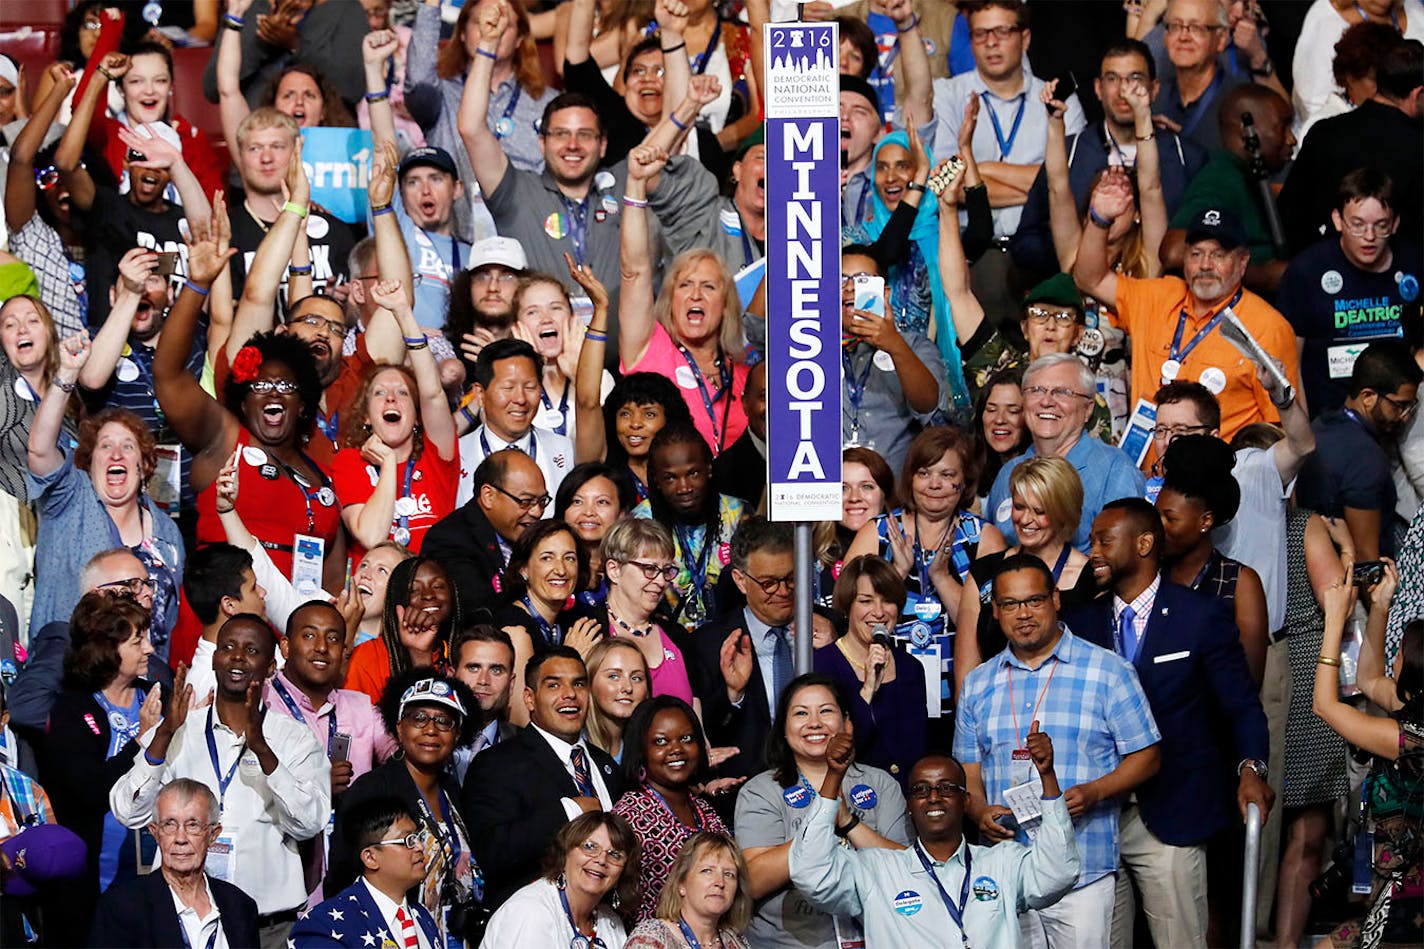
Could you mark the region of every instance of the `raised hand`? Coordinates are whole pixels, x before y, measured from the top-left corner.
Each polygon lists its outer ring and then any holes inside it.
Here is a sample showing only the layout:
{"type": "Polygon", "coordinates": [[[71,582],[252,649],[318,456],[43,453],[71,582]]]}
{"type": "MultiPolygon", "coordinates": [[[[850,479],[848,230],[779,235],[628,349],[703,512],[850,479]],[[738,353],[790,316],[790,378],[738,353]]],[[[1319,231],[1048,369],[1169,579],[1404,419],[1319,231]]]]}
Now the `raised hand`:
{"type": "Polygon", "coordinates": [[[891,350],[901,338],[892,317],[884,316],[869,311],[855,310],[855,317],[849,322],[849,335],[866,342],[881,350],[891,350]]]}
{"type": "Polygon", "coordinates": [[[121,259],[118,266],[122,286],[131,293],[141,294],[145,291],[147,279],[156,269],[158,259],[156,252],[140,247],[136,247],[129,250],[121,259]]]}
{"type": "Polygon", "coordinates": [[[958,153],[967,154],[972,152],[972,144],[977,124],[977,120],[981,104],[980,96],[970,96],[965,106],[965,110],[958,137],[958,153]]]}
{"type": "Polygon", "coordinates": [[[478,24],[481,43],[497,45],[510,24],[510,16],[504,1],[489,5],[478,13],[478,24]]]}
{"type": "Polygon", "coordinates": [[[586,326],[578,315],[571,313],[565,318],[562,334],[562,348],[556,360],[560,370],[570,381],[576,376],[578,360],[587,330],[586,326]]]}
{"type": "Polygon", "coordinates": [[[1015,833],[998,822],[999,818],[1007,816],[1012,818],[1012,812],[1009,808],[999,805],[987,805],[980,810],[977,822],[981,836],[995,843],[1013,838],[1015,833]]]}
{"type": "Polygon", "coordinates": [[[930,156],[924,147],[918,132],[916,123],[910,121],[907,125],[907,134],[912,165],[912,180],[919,184],[924,184],[928,177],[932,161],[930,156]]]}
{"type": "Polygon", "coordinates": [[[176,673],[173,689],[166,712],[158,725],[157,735],[166,735],[165,746],[185,719],[193,704],[193,687],[187,683],[188,665],[180,663],[176,673]]]}
{"type": "Polygon", "coordinates": [[[131,64],[128,56],[116,52],[106,54],[100,63],[99,70],[107,75],[112,81],[119,81],[128,71],[131,64]]]}
{"type": "Polygon", "coordinates": [[[689,17],[689,11],[683,0],[657,0],[654,13],[654,19],[662,33],[681,35],[686,29],[689,17]]]}
{"type": "Polygon", "coordinates": [[[473,332],[462,334],[460,345],[462,355],[472,362],[476,360],[482,348],[492,342],[497,338],[492,331],[484,327],[476,327],[473,332]]]}
{"type": "Polygon", "coordinates": [[[120,125],[118,132],[119,138],[127,147],[144,155],[144,160],[129,163],[134,167],[156,169],[168,169],[183,162],[181,151],[160,137],[149,124],[143,124],[145,135],[120,125]]]}
{"type": "Polygon", "coordinates": [[[1366,595],[1372,611],[1378,609],[1388,610],[1398,585],[1398,573],[1394,561],[1388,558],[1382,558],[1384,568],[1380,579],[1366,590],[1366,595]]]}
{"type": "Polygon", "coordinates": [[[1040,731],[1040,721],[1034,720],[1031,725],[1029,733],[1026,738],[1026,747],[1033,762],[1040,775],[1048,774],[1053,768],[1054,754],[1051,740],[1047,733],[1040,731]]]}
{"type": "Polygon", "coordinates": [[[242,19],[254,0],[228,0],[227,7],[227,11],[230,15],[242,19]]]}
{"type": "Polygon", "coordinates": [[[394,142],[386,140],[381,142],[375,153],[368,190],[369,203],[374,208],[390,205],[394,196],[398,163],[398,157],[394,142]]]}
{"type": "Polygon", "coordinates": [[[687,97],[699,105],[699,110],[714,101],[721,93],[722,89],[720,81],[715,75],[702,74],[689,77],[688,83],[687,97]]]}
{"type": "Polygon", "coordinates": [[[1061,100],[1057,99],[1055,95],[1058,79],[1048,79],[1040,91],[1040,99],[1047,110],[1050,120],[1063,122],[1066,111],[1066,104],[1061,100]]]}
{"type": "Polygon", "coordinates": [[[377,435],[371,434],[362,445],[360,450],[363,459],[372,465],[381,468],[396,461],[396,452],[377,435]]]}
{"type": "Polygon", "coordinates": [[[843,775],[854,759],[854,741],[852,735],[848,732],[841,732],[831,737],[827,744],[825,761],[828,772],[843,775]]]}
{"type": "Polygon", "coordinates": [[[230,247],[231,229],[222,192],[214,192],[212,214],[208,220],[190,224],[191,240],[187,240],[189,280],[197,284],[210,284],[220,274],[237,250],[230,247]]]}
{"type": "Polygon", "coordinates": [[[1090,198],[1090,209],[1106,220],[1112,221],[1126,213],[1133,205],[1132,186],[1125,171],[1120,167],[1110,167],[1094,188],[1090,198]]]}
{"type": "Polygon", "coordinates": [[[433,651],[436,637],[438,633],[438,624],[431,613],[408,606],[396,606],[400,642],[413,654],[412,659],[416,658],[415,654],[421,654],[419,664],[429,664],[429,654],[433,651]]]}
{"type": "Polygon", "coordinates": [[[74,382],[87,362],[91,351],[91,345],[88,330],[81,330],[62,341],[59,348],[60,364],[59,377],[66,382],[74,382]]]}
{"type": "Polygon", "coordinates": [[[1143,82],[1129,82],[1124,85],[1122,92],[1124,98],[1132,108],[1134,118],[1140,120],[1146,120],[1150,118],[1152,101],[1148,89],[1143,82]]]}
{"type": "Polygon", "coordinates": [[[310,185],[302,161],[303,138],[299,134],[295,139],[283,183],[287,190],[289,201],[304,207],[310,205],[310,185]]]}
{"type": "Polygon", "coordinates": [[[264,44],[295,52],[300,36],[296,24],[294,15],[286,12],[279,3],[272,14],[260,14],[257,18],[257,36],[264,44]]]}
{"type": "Polygon", "coordinates": [[[263,722],[265,715],[265,710],[262,705],[262,697],[265,679],[250,682],[246,692],[244,737],[248,748],[260,757],[266,752],[270,751],[263,732],[263,722]]]}
{"type": "Polygon", "coordinates": [[[59,95],[67,95],[69,91],[73,89],[77,83],[77,77],[68,63],[57,61],[50,64],[46,69],[46,73],[51,86],[50,95],[56,95],[53,91],[56,87],[60,90],[59,95]]]}
{"type": "Polygon", "coordinates": [[[387,29],[370,32],[364,38],[362,44],[363,61],[368,64],[384,64],[396,53],[399,47],[399,36],[394,30],[387,29]]]}
{"type": "Polygon", "coordinates": [[[915,17],[915,13],[912,0],[886,0],[884,7],[884,12],[895,24],[898,30],[906,30],[915,17]]]}
{"type": "Polygon", "coordinates": [[[903,528],[901,520],[891,513],[887,518],[887,534],[892,553],[892,565],[902,578],[907,577],[914,564],[914,556],[912,544],[903,528]]]}
{"type": "Polygon", "coordinates": [[[239,491],[239,473],[238,460],[240,456],[240,446],[225,463],[219,473],[215,483],[216,491],[215,506],[219,514],[231,512],[235,507],[239,491]]]}
{"type": "Polygon", "coordinates": [[[572,256],[565,251],[564,258],[571,277],[585,292],[593,304],[596,311],[601,310],[606,313],[609,303],[609,297],[606,287],[596,276],[591,268],[581,264],[576,264],[572,256]]]}
{"type": "Polygon", "coordinates": [[[162,720],[162,704],[161,689],[159,685],[155,684],[146,695],[139,711],[140,735],[146,734],[162,720]]]}
{"type": "Polygon", "coordinates": [[[411,309],[410,303],[399,280],[378,280],[372,286],[370,292],[372,298],[378,305],[387,309],[394,313],[406,312],[411,309]]]}
{"type": "Polygon", "coordinates": [[[583,617],[574,622],[565,636],[564,644],[573,648],[586,660],[595,645],[604,638],[602,627],[593,617],[583,617]]]}
{"type": "Polygon", "coordinates": [[[636,147],[629,153],[627,174],[629,178],[644,183],[658,174],[667,163],[668,155],[665,149],[654,145],[643,144],[636,147]]]}
{"type": "Polygon", "coordinates": [[[964,173],[965,163],[959,155],[954,155],[941,161],[934,169],[927,179],[928,186],[936,195],[942,206],[954,212],[964,199],[965,178],[964,173]]]}
{"type": "Polygon", "coordinates": [[[749,635],[744,630],[738,629],[728,635],[721,647],[719,655],[719,668],[728,691],[740,698],[745,692],[751,676],[755,659],[749,635]]]}

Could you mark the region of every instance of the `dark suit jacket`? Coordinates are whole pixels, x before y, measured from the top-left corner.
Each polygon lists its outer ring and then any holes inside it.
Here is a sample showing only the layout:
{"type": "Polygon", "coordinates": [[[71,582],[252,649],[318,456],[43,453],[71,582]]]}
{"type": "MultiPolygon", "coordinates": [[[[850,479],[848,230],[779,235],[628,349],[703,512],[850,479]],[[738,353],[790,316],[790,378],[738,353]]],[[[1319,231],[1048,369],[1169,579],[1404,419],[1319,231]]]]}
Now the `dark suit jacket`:
{"type": "Polygon", "coordinates": [[[479,608],[492,605],[495,599],[494,579],[504,568],[504,559],[495,530],[479,507],[476,499],[472,499],[430,528],[422,544],[421,555],[440,561],[455,588],[463,615],[470,616],[479,608]]]}
{"type": "Polygon", "coordinates": [[[733,630],[745,630],[744,610],[723,613],[718,619],[698,629],[692,637],[693,659],[689,668],[694,694],[701,700],[705,729],[711,747],[735,746],[740,752],[717,768],[718,776],[751,777],[765,770],[765,748],[772,724],[768,703],[768,688],[763,679],[754,649],[752,672],[740,707],[734,707],[728,700],[725,681],[720,670],[720,651],[723,643],[733,630]]]}
{"type": "MultiPolygon", "coordinates": [[[[1136,790],[1139,808],[1146,827],[1162,842],[1180,847],[1198,844],[1241,820],[1235,801],[1238,763],[1247,757],[1267,761],[1269,746],[1267,725],[1259,694],[1249,672],[1234,620],[1223,601],[1164,580],[1159,588],[1135,667],[1162,737],[1160,772],[1136,790]]],[[[1076,635],[1114,651],[1115,620],[1111,595],[1105,595],[1063,617],[1076,635]]]]}
{"type": "MultiPolygon", "coordinates": [[[[185,949],[186,945],[170,888],[161,871],[156,870],[149,874],[112,885],[100,898],[88,942],[90,947],[111,947],[160,949],[185,949]]],[[[208,881],[221,918],[220,925],[231,949],[255,949],[259,946],[257,905],[254,900],[234,885],[209,877],[208,881]]]]}
{"type": "MultiPolygon", "coordinates": [[[[475,756],[468,770],[461,798],[461,808],[470,835],[472,849],[486,881],[484,907],[495,910],[516,890],[537,878],[541,861],[553,838],[568,820],[561,798],[579,797],[573,778],[543,736],[531,726],[475,756]]],[[[593,767],[598,769],[614,803],[624,790],[619,768],[612,758],[598,748],[587,745],[593,767]]]]}
{"type": "MultiPolygon", "coordinates": [[[[379,908],[364,884],[358,881],[311,910],[306,916],[296,922],[290,933],[289,944],[299,949],[369,949],[382,946],[387,940],[380,937],[379,932],[388,929],[379,908]]],[[[437,948],[441,945],[436,921],[419,901],[408,899],[408,904],[415,921],[420,927],[429,945],[437,948]]],[[[401,945],[401,934],[387,931],[386,936],[392,944],[401,945]]]]}
{"type": "Polygon", "coordinates": [[[714,477],[721,493],[742,499],[753,512],[758,508],[767,485],[767,461],[754,444],[749,428],[730,446],[717,457],[713,464],[714,477]]]}

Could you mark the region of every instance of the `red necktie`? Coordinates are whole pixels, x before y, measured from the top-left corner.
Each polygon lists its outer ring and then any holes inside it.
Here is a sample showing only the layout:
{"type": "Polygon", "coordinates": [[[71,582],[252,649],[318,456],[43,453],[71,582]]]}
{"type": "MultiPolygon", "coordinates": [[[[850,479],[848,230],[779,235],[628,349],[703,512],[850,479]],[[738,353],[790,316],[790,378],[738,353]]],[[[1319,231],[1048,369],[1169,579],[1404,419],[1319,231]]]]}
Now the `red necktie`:
{"type": "Polygon", "coordinates": [[[401,926],[403,944],[406,949],[418,949],[418,940],[413,919],[406,911],[404,907],[398,907],[396,917],[401,926]]]}

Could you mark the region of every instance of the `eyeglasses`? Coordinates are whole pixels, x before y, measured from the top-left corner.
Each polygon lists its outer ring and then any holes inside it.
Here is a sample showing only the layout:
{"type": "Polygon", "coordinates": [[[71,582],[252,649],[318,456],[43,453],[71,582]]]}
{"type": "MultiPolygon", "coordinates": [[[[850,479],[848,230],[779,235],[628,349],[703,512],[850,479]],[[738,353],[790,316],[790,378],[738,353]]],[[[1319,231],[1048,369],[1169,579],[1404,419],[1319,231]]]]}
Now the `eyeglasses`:
{"type": "Polygon", "coordinates": [[[1389,219],[1382,221],[1369,222],[1353,218],[1344,220],[1344,230],[1352,236],[1361,237],[1368,235],[1384,237],[1389,236],[1395,224],[1394,220],[1389,219]]]}
{"type": "Polygon", "coordinates": [[[593,129],[578,129],[556,128],[542,134],[547,138],[559,144],[565,143],[572,139],[577,140],[578,144],[589,145],[594,144],[602,138],[602,134],[598,131],[593,129]]]}
{"type": "Polygon", "coordinates": [[[1201,39],[1223,28],[1217,25],[1194,23],[1187,23],[1180,21],[1166,21],[1164,25],[1164,31],[1169,36],[1189,36],[1194,39],[1201,39]]]}
{"type": "Polygon", "coordinates": [[[665,69],[661,66],[655,66],[637,65],[630,68],[627,74],[627,78],[663,78],[665,74],[665,69]]]}
{"type": "Polygon", "coordinates": [[[1062,329],[1078,322],[1078,315],[1070,310],[1066,312],[1050,310],[1036,306],[1030,306],[1027,310],[1027,317],[1030,322],[1041,325],[1051,322],[1062,329]]]}
{"type": "Polygon", "coordinates": [[[102,29],[102,21],[95,19],[85,19],[81,24],[81,29],[85,31],[98,32],[102,29]]]}
{"type": "Polygon", "coordinates": [[[1159,440],[1171,440],[1179,437],[1197,433],[1205,433],[1209,430],[1207,425],[1173,425],[1171,426],[1157,426],[1152,429],[1152,438],[1159,440]]]}
{"type": "Polygon", "coordinates": [[[954,794],[967,794],[965,786],[947,781],[941,781],[934,784],[930,784],[926,782],[917,782],[909,786],[908,791],[909,796],[914,799],[924,799],[930,797],[932,792],[941,797],[948,797],[954,794]]]}
{"type": "Polygon", "coordinates": [[[876,275],[860,273],[842,275],[842,288],[851,285],[862,286],[867,285],[876,275]]]}
{"type": "Polygon", "coordinates": [[[530,498],[522,498],[511,493],[498,485],[490,484],[496,491],[513,501],[522,511],[527,512],[536,508],[542,510],[553,500],[549,495],[545,494],[530,498]]]}
{"type": "Polygon", "coordinates": [[[170,837],[176,835],[180,828],[189,836],[199,836],[206,833],[212,825],[208,822],[195,819],[189,819],[180,822],[172,817],[156,823],[161,835],[170,837]]]}
{"type": "Polygon", "coordinates": [[[380,840],[367,845],[372,847],[379,846],[394,846],[403,845],[406,849],[414,851],[423,849],[428,838],[428,832],[423,830],[402,837],[380,840]]]}
{"type": "Polygon", "coordinates": [[[1026,398],[1040,398],[1046,396],[1057,402],[1063,402],[1071,398],[1076,398],[1091,401],[1093,397],[1065,387],[1048,387],[1036,385],[1032,386],[1026,386],[1021,390],[1026,398]]]}
{"type": "Polygon", "coordinates": [[[304,324],[319,329],[325,330],[328,334],[337,339],[344,339],[347,334],[347,328],[345,324],[340,322],[323,318],[312,314],[301,316],[291,319],[291,324],[304,324]]]}
{"type": "Polygon", "coordinates": [[[780,577],[766,578],[758,578],[748,574],[743,574],[750,580],[758,586],[764,593],[769,595],[774,593],[783,586],[788,592],[795,590],[795,581],[794,574],[780,577]]]}
{"type": "Polygon", "coordinates": [[[612,848],[606,848],[589,838],[579,845],[583,854],[591,858],[604,857],[610,864],[621,865],[627,861],[627,854],[620,850],[612,848]]]}
{"type": "Polygon", "coordinates": [[[1419,400],[1403,400],[1389,395],[1381,394],[1381,398],[1388,403],[1400,414],[1404,416],[1409,416],[1416,412],[1419,406],[1419,400]]]}
{"type": "Polygon", "coordinates": [[[519,275],[511,271],[503,270],[497,272],[489,269],[483,269],[475,271],[471,278],[472,282],[477,284],[495,282],[502,284],[511,284],[516,282],[520,279],[519,275]]]}
{"type": "MultiPolygon", "coordinates": [[[[357,282],[363,282],[373,281],[381,279],[380,274],[366,274],[352,278],[357,282]]],[[[411,275],[411,283],[412,287],[420,285],[422,278],[422,274],[416,273],[411,275]]],[[[343,336],[347,331],[343,326],[343,336]]]]}
{"type": "Polygon", "coordinates": [[[971,29],[969,34],[972,44],[983,45],[991,37],[1000,42],[1005,42],[1015,34],[1021,32],[1022,28],[1017,26],[1001,26],[992,28],[971,29]]]}
{"type": "Polygon", "coordinates": [[[430,712],[423,709],[419,709],[407,713],[402,716],[402,720],[410,723],[418,729],[423,729],[430,724],[434,724],[438,732],[447,733],[453,730],[456,724],[456,719],[451,715],[440,712],[430,712]]]}
{"type": "Polygon", "coordinates": [[[249,387],[251,393],[259,395],[275,394],[286,395],[298,392],[298,384],[292,380],[280,379],[265,379],[252,382],[249,387]]]}
{"type": "Polygon", "coordinates": [[[1044,608],[1051,601],[1051,596],[1047,594],[1040,594],[1021,599],[995,599],[995,603],[1002,612],[1015,612],[1026,606],[1032,611],[1036,612],[1044,608]]]}
{"type": "Polygon", "coordinates": [[[156,590],[156,582],[150,577],[134,577],[129,579],[118,580],[100,584],[96,589],[105,590],[124,590],[136,594],[140,594],[145,591],[151,593],[156,590]]]}
{"type": "Polygon", "coordinates": [[[1103,74],[1100,78],[1100,82],[1106,86],[1116,86],[1125,83],[1132,85],[1147,85],[1152,81],[1147,73],[1135,72],[1124,76],[1109,72],[1103,74]]]}
{"type": "Polygon", "coordinates": [[[647,580],[653,580],[660,576],[668,582],[672,582],[676,577],[679,571],[678,565],[672,563],[666,564],[660,564],[631,560],[623,561],[623,563],[638,568],[647,580]]]}

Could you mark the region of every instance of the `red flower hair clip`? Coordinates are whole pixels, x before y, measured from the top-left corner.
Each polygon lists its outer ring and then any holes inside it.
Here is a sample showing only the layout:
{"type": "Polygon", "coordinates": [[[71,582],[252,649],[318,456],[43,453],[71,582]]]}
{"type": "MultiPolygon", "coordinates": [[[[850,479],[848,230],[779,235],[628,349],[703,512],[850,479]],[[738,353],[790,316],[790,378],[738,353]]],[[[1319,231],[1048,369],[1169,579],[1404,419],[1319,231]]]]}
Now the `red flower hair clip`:
{"type": "Polygon", "coordinates": [[[231,370],[231,377],[235,382],[245,384],[255,379],[263,361],[263,357],[259,349],[252,345],[246,345],[240,349],[233,362],[231,370]]]}

